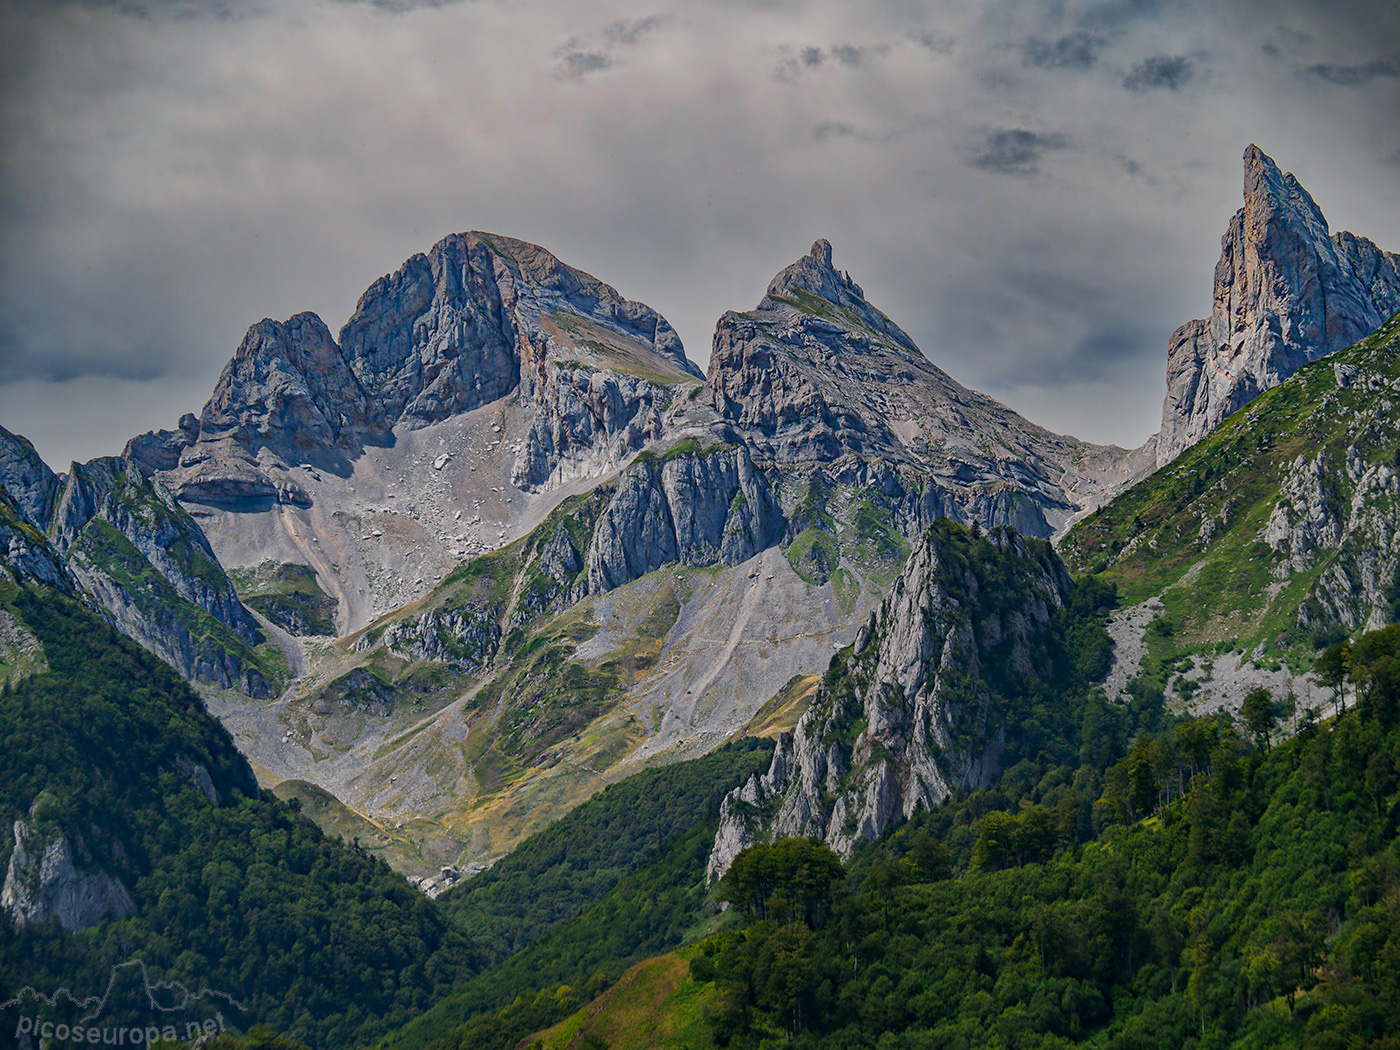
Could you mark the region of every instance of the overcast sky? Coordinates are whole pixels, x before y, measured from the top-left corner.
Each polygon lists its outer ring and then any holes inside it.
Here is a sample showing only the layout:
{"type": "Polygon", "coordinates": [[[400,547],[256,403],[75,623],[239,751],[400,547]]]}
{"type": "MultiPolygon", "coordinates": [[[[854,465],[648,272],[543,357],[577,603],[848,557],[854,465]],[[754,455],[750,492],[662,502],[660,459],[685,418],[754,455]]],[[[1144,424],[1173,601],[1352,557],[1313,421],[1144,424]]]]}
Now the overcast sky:
{"type": "Polygon", "coordinates": [[[1254,141],[1311,190],[1330,222],[1400,251],[1400,4],[1340,0],[1004,0],[989,2],[794,0],[0,0],[0,424],[31,437],[52,466],[119,451],[127,437],[199,410],[249,324],[314,309],[337,331],[366,285],[449,232],[478,228],[531,240],[660,311],[678,328],[691,359],[706,364],[715,320],[724,310],[752,308],[773,273],[827,236],[840,266],[946,371],[1054,430],[1134,446],[1158,428],[1167,338],[1176,324],[1207,314],[1220,237],[1241,200],[1241,153],[1254,141]]]}

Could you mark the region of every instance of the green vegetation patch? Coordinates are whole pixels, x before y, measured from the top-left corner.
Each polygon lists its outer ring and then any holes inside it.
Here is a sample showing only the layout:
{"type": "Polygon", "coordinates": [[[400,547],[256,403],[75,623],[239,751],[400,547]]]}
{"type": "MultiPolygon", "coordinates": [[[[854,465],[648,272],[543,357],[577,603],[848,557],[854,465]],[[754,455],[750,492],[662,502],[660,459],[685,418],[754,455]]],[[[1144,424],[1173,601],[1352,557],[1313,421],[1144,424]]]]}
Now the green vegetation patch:
{"type": "Polygon", "coordinates": [[[786,552],[787,559],[794,572],[811,586],[820,586],[828,582],[840,566],[841,548],[836,538],[828,532],[815,528],[808,528],[798,534],[786,552]]]}
{"type": "Polygon", "coordinates": [[[265,562],[255,568],[232,570],[229,574],[242,602],[295,635],[332,635],[336,633],[335,615],[339,604],[337,599],[325,593],[319,585],[314,570],[303,564],[265,562]]]}
{"type": "MultiPolygon", "coordinates": [[[[26,588],[14,598],[15,609],[46,650],[50,668],[0,692],[0,816],[8,828],[17,819],[31,820],[42,835],[81,836],[89,861],[74,847],[80,865],[120,880],[136,905],[135,916],[71,934],[52,923],[18,932],[0,923],[0,997],[17,995],[20,979],[37,989],[104,989],[115,967],[140,958],[153,980],[219,990],[240,1007],[221,1006],[232,1027],[266,1023],[318,1048],[363,1046],[424,1009],[473,968],[470,947],[427,900],[381,863],[324,836],[313,824],[273,797],[258,798],[254,776],[223,727],[205,711],[202,701],[176,673],[75,602],[53,593],[26,588]],[[182,764],[203,767],[222,804],[213,804],[182,764]]],[[[130,1026],[149,1024],[148,1005],[139,996],[103,1016],[130,1026]]]]}

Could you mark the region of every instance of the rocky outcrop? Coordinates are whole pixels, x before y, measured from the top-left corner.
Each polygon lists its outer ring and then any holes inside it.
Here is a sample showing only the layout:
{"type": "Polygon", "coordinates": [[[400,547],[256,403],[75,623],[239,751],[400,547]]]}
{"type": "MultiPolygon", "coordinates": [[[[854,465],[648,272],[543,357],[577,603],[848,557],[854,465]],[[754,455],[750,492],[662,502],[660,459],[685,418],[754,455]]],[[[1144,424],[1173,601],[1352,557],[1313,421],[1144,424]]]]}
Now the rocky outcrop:
{"type": "Polygon", "coordinates": [[[315,313],[301,313],[282,323],[267,318],[252,327],[222,374],[200,417],[183,416],[177,429],[134,437],[123,454],[161,476],[182,500],[235,510],[264,510],[278,503],[305,506],[315,497],[286,473],[307,458],[337,471],[369,444],[392,444],[394,427],[422,428],[517,393],[536,413],[515,465],[516,484],[526,488],[612,470],[659,432],[659,411],[671,400],[670,385],[700,378],[671,326],[649,306],[623,299],[612,287],[566,265],[535,244],[475,231],[451,235],[368,288],[336,340],[315,313]]]}
{"type": "Polygon", "coordinates": [[[1149,465],[1142,457],[1118,448],[1092,445],[1045,431],[985,395],[961,386],[924,356],[906,333],[866,300],[860,285],[833,267],[831,244],[819,239],[807,255],[778,273],[754,311],[725,313],[717,325],[704,396],[721,420],[715,431],[729,441],[746,445],[759,463],[780,468],[853,459],[916,471],[924,480],[914,488],[929,490],[925,499],[956,520],[989,525],[1010,524],[1029,535],[1047,536],[1095,505],[1149,465]]]}
{"type": "Polygon", "coordinates": [[[769,483],[742,448],[718,447],[662,459],[643,457],[622,473],[616,492],[597,523],[586,555],[587,593],[603,593],[674,561],[689,565],[738,564],[781,540],[786,523],[769,483]]]}
{"type": "Polygon", "coordinates": [[[31,582],[50,586],[69,594],[77,591],[78,585],[60,556],[40,530],[25,518],[23,510],[5,487],[0,487],[0,562],[16,582],[31,582]]]}
{"type": "Polygon", "coordinates": [[[18,506],[21,517],[42,529],[51,518],[61,486],[57,476],[43,461],[29,440],[0,427],[0,486],[7,490],[18,506]]]}
{"type": "Polygon", "coordinates": [[[71,932],[87,929],[108,918],[121,919],[135,914],[136,908],[129,892],[119,880],[99,868],[92,867],[92,859],[80,835],[37,831],[21,818],[13,826],[14,842],[3,887],[0,891],[0,907],[16,930],[55,919],[62,928],[71,932]]]}
{"type": "Polygon", "coordinates": [[[383,632],[382,642],[385,647],[409,659],[450,664],[468,671],[477,670],[490,662],[498,651],[502,634],[499,618],[500,610],[488,604],[449,610],[430,610],[415,618],[390,624],[383,632]]]}
{"type": "Polygon", "coordinates": [[[1167,390],[1157,451],[1158,466],[1170,461],[1241,406],[1294,373],[1302,365],[1350,345],[1376,329],[1400,308],[1400,258],[1349,232],[1331,235],[1320,208],[1291,173],[1285,174],[1257,146],[1251,145],[1244,155],[1244,206],[1235,214],[1222,240],[1222,255],[1215,269],[1212,316],[1186,323],[1173,334],[1168,347],[1167,390]]]}
{"type": "Polygon", "coordinates": [[[945,521],[926,532],[879,609],[859,633],[851,651],[836,657],[793,734],[783,737],[767,772],[731,792],[721,803],[720,824],[708,866],[710,879],[720,877],[740,850],[753,843],[793,836],[816,836],[846,857],[860,840],[877,836],[895,820],[936,804],[955,791],[986,787],[999,773],[1006,732],[1005,705],[1046,664],[1053,639],[1051,614],[1067,600],[1072,586],[1066,570],[1047,544],[1027,541],[1010,529],[996,529],[983,540],[945,521]]]}
{"type": "Polygon", "coordinates": [[[95,519],[113,527],[183,599],[201,608],[234,631],[247,644],[258,644],[264,639],[254,618],[243,606],[199,527],[170,494],[121,459],[107,457],[73,465],[59,497],[49,529],[61,551],[83,544],[86,530],[95,519]]]}

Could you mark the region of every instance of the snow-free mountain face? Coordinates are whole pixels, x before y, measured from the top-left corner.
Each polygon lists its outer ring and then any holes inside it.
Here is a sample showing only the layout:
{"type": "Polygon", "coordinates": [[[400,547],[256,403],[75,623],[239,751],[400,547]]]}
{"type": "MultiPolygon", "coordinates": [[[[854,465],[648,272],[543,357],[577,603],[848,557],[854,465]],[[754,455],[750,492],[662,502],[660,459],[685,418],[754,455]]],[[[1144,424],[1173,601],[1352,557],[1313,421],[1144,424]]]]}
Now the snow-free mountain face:
{"type": "Polygon", "coordinates": [[[7,557],[16,574],[57,586],[73,594],[82,589],[126,633],[191,679],[265,698],[280,690],[282,660],[259,648],[266,640],[260,627],[241,601],[199,526],[169,493],[127,460],[110,456],[71,466],[67,475],[56,476],[38,457],[29,441],[0,428],[0,481],[12,502],[12,536],[7,557]]]}
{"type": "Polygon", "coordinates": [[[1139,457],[1119,448],[1098,446],[1047,432],[989,397],[960,385],[925,357],[905,332],[867,300],[860,286],[833,266],[831,244],[819,239],[808,254],[779,273],[754,311],[724,314],[717,326],[705,394],[724,424],[719,431],[749,446],[758,461],[779,466],[880,464],[922,507],[925,521],[940,516],[985,526],[1010,525],[1027,535],[1049,536],[1074,516],[1091,508],[1140,470],[1139,457]]]}
{"type": "Polygon", "coordinates": [[[198,517],[227,566],[254,570],[267,563],[309,565],[334,603],[337,631],[353,630],[424,592],[463,558],[485,552],[527,532],[564,495],[614,471],[662,432],[661,415],[683,387],[700,379],[672,328],[660,315],[530,243],[473,231],[450,236],[369,287],[337,340],[313,313],[254,325],[221,376],[200,417],[184,416],[177,430],[145,434],[129,442],[125,455],[154,473],[198,517]]]}
{"type": "Polygon", "coordinates": [[[1157,451],[1157,465],[1166,464],[1255,396],[1285,380],[1302,365],[1343,348],[1370,334],[1400,308],[1400,256],[1383,251],[1367,239],[1345,232],[1330,235],[1323,212],[1291,173],[1284,174],[1257,146],[1251,145],[1244,155],[1244,206],[1234,215],[1222,240],[1222,253],[1214,274],[1213,307],[1210,318],[1188,322],[1172,335],[1168,349],[1167,390],[1157,451]]]}

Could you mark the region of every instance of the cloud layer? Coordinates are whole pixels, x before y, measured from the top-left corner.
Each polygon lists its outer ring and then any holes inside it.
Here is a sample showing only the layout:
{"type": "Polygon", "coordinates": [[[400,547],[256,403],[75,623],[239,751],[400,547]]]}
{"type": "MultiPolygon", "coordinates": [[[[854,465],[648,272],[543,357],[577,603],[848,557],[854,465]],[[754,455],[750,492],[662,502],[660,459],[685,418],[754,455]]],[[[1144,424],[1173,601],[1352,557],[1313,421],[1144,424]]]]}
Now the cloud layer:
{"type": "Polygon", "coordinates": [[[1332,222],[1400,249],[1400,56],[1400,15],[1392,3],[995,0],[991,3],[812,0],[575,0],[256,0],[12,0],[1,8],[0,150],[0,423],[27,433],[55,461],[116,451],[131,432],[171,424],[213,380],[251,322],[314,308],[335,329],[368,283],[449,232],[479,227],[533,240],[666,314],[702,364],[719,313],[755,304],[772,274],[825,235],[843,268],[946,370],[1053,429],[1135,445],[1157,427],[1166,339],[1174,325],[1205,313],[1219,237],[1240,198],[1240,153],[1254,140],[1309,187],[1332,222]]]}

